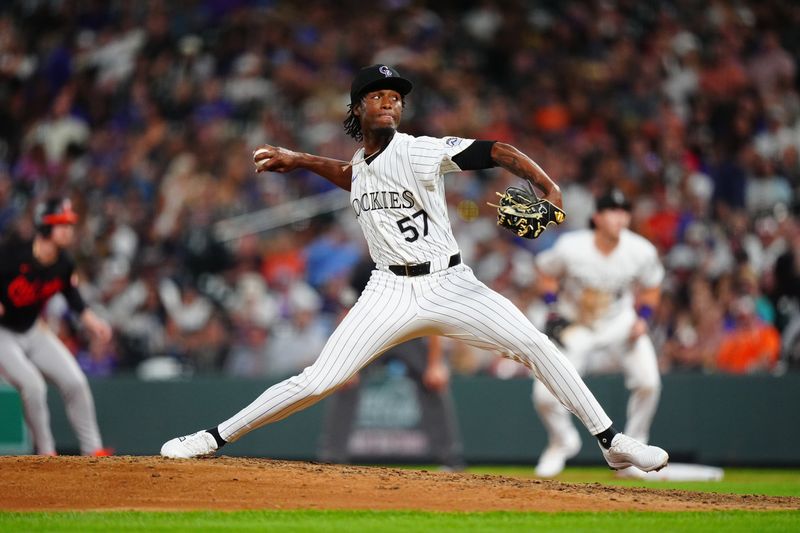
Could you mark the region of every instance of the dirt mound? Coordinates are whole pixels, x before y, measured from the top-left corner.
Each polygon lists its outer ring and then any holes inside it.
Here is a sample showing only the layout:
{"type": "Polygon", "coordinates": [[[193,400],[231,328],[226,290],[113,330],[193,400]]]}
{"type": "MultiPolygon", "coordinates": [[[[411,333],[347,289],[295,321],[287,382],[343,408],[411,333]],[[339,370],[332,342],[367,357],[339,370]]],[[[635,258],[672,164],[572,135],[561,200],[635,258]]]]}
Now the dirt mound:
{"type": "Polygon", "coordinates": [[[800,498],[709,494],[685,491],[604,486],[600,484],[575,484],[498,476],[407,470],[377,467],[338,466],[311,463],[225,457],[197,460],[169,460],[157,457],[122,456],[105,458],[24,456],[0,458],[0,510],[75,510],[108,509],[164,510],[214,509],[219,510],[256,509],[340,509],[462,511],[614,511],[645,510],[649,511],[776,510],[800,509],[800,498]]]}

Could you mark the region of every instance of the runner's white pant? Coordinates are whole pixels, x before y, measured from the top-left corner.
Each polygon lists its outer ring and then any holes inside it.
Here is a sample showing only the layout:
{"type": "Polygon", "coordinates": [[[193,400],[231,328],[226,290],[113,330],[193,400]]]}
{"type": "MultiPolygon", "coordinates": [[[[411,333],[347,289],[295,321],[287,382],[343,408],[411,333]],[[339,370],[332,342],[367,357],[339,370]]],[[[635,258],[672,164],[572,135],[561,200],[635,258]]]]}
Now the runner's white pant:
{"type": "MultiPolygon", "coordinates": [[[[606,324],[593,328],[580,325],[572,325],[565,330],[562,336],[565,354],[582,376],[601,373],[622,372],[625,378],[625,386],[630,392],[627,407],[627,417],[624,433],[643,443],[648,443],[650,429],[660,398],[661,382],[655,349],[649,336],[643,334],[632,344],[629,339],[630,332],[637,317],[632,308],[630,312],[618,317],[606,324]]],[[[569,415],[550,391],[550,387],[534,380],[533,393],[534,405],[548,434],[550,444],[562,445],[576,432],[569,415]]]]}
{"type": "Polygon", "coordinates": [[[575,368],[547,337],[536,329],[515,305],[477,280],[469,267],[464,264],[419,277],[404,277],[376,269],[361,296],[333,333],[317,360],[299,374],[269,388],[249,405],[218,426],[221,437],[232,442],[258,427],[280,420],[323,399],[374,359],[390,348],[412,338],[433,335],[447,336],[481,348],[496,351],[531,368],[535,374],[569,410],[577,416],[593,435],[610,427],[611,421],[579,376],[575,368]]]}
{"type": "Polygon", "coordinates": [[[38,320],[27,332],[19,333],[0,327],[0,373],[20,394],[26,423],[31,433],[35,450],[39,454],[49,454],[56,451],[54,439],[50,427],[50,415],[47,403],[47,387],[45,379],[55,384],[63,398],[66,413],[79,442],[81,453],[89,454],[102,447],[93,398],[85,375],[70,352],[51,330],[38,320]]]}

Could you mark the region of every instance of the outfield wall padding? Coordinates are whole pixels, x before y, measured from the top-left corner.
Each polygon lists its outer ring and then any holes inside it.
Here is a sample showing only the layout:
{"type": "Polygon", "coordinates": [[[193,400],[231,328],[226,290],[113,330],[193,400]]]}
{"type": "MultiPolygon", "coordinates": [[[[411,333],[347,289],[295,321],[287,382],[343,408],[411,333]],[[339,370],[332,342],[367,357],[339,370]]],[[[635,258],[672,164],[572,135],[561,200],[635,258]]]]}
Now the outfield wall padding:
{"type": "MultiPolygon", "coordinates": [[[[687,374],[670,374],[663,377],[662,399],[652,430],[651,441],[667,448],[675,461],[720,465],[749,465],[800,466],[800,375],[770,376],[734,376],[687,374]]],[[[274,381],[195,376],[192,380],[144,382],[132,377],[91,380],[104,441],[119,454],[142,455],[158,454],[161,443],[169,438],[212,426],[228,417],[261,394],[274,381]]],[[[500,380],[490,377],[455,377],[452,384],[466,460],[471,463],[534,463],[545,444],[545,433],[530,404],[531,381],[523,379],[500,380]]],[[[226,454],[300,460],[315,460],[325,401],[270,426],[261,428],[225,448],[226,454]]],[[[587,378],[587,383],[620,429],[624,427],[627,394],[620,375],[587,378]]],[[[52,425],[59,449],[69,454],[77,449],[77,442],[67,422],[60,398],[51,386],[49,397],[52,414],[52,425]]],[[[602,459],[592,439],[582,428],[584,446],[574,463],[599,464],[602,459]]],[[[370,409],[380,409],[383,383],[372,383],[370,409]]],[[[401,401],[392,396],[387,403],[401,401]]]]}

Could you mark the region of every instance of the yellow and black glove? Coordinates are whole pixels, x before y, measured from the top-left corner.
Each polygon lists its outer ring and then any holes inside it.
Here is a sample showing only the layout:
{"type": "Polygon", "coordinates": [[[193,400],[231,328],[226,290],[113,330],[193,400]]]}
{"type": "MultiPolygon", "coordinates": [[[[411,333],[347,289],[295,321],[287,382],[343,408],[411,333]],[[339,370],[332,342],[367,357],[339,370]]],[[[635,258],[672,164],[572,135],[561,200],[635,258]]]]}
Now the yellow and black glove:
{"type": "Polygon", "coordinates": [[[500,198],[500,205],[488,204],[497,208],[498,216],[497,224],[513,232],[518,236],[533,239],[539,237],[544,230],[551,224],[562,224],[565,219],[565,212],[546,199],[540,199],[532,192],[516,187],[508,187],[504,193],[497,193],[500,198]]]}

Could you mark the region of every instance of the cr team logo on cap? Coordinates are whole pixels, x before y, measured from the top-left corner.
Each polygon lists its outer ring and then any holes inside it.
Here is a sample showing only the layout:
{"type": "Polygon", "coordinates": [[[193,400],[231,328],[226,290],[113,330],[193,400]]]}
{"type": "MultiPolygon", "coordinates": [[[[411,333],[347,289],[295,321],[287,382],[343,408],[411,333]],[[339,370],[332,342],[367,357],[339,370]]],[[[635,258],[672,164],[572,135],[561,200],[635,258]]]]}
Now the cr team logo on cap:
{"type": "Polygon", "coordinates": [[[350,93],[351,103],[357,102],[361,97],[369,92],[378,90],[387,89],[396,90],[402,97],[410,92],[413,86],[412,82],[402,77],[395,69],[387,65],[381,64],[374,64],[359,70],[352,81],[350,93]]]}

